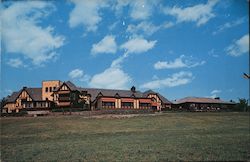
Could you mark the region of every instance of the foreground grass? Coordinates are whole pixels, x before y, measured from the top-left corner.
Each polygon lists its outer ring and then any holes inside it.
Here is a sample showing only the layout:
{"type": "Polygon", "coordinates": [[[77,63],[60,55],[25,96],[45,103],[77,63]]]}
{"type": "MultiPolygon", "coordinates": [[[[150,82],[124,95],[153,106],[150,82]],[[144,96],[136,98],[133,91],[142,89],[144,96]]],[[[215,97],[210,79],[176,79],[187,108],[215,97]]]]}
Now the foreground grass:
{"type": "Polygon", "coordinates": [[[170,113],[162,115],[115,119],[106,118],[102,119],[87,119],[80,116],[42,117],[36,118],[1,118],[1,157],[2,161],[163,161],[184,160],[201,161],[250,160],[250,155],[249,114],[245,113],[170,113]]]}

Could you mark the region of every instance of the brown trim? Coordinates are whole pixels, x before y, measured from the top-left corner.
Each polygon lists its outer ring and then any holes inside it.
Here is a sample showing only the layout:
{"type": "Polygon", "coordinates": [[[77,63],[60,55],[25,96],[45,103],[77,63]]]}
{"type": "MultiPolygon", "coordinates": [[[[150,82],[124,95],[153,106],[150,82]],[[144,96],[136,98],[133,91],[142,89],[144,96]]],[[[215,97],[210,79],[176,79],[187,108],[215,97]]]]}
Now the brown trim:
{"type": "Polygon", "coordinates": [[[139,99],[139,102],[146,103],[152,103],[151,98],[146,98],[148,99],[139,99]]]}
{"type": "Polygon", "coordinates": [[[106,102],[115,102],[116,100],[116,98],[105,97],[101,97],[100,100],[106,102]]]}
{"type": "Polygon", "coordinates": [[[135,99],[131,98],[121,98],[121,102],[134,102],[135,99]]]}
{"type": "MultiPolygon", "coordinates": [[[[70,86],[67,86],[67,85],[64,81],[58,88],[56,91],[53,92],[58,92],[62,87],[64,85],[68,87],[69,90],[72,91],[69,87],[70,86]]],[[[66,90],[61,90],[64,91],[66,90]]],[[[68,91],[68,90],[67,89],[67,91],[68,91]]]]}

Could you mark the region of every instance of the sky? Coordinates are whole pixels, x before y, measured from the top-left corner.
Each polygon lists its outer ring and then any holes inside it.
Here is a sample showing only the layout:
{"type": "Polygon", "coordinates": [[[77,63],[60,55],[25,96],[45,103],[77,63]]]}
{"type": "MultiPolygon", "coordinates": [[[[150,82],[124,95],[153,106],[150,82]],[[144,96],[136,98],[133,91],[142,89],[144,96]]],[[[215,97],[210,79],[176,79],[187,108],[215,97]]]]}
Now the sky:
{"type": "Polygon", "coordinates": [[[129,89],[133,86],[142,92],[151,89],[160,93],[170,100],[178,99],[189,96],[208,97],[219,97],[225,100],[238,100],[238,98],[249,98],[249,80],[243,78],[243,73],[249,73],[249,0],[197,0],[191,1],[174,0],[168,1],[162,0],[62,0],[60,1],[2,1],[0,10],[1,26],[1,97],[6,96],[20,89],[24,86],[33,87],[41,87],[42,80],[58,80],[65,81],[70,80],[78,86],[85,87],[121,89],[129,89]]]}

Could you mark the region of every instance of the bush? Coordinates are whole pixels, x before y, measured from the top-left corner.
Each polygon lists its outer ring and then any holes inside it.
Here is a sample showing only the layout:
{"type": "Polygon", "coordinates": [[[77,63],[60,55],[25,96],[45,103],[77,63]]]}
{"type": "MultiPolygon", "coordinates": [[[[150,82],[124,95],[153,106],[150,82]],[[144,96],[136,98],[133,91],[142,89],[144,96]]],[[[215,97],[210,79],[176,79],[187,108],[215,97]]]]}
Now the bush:
{"type": "Polygon", "coordinates": [[[21,110],[23,111],[18,112],[6,113],[1,113],[1,116],[10,117],[17,117],[24,116],[28,114],[27,111],[21,110]]]}
{"type": "Polygon", "coordinates": [[[75,112],[86,111],[86,109],[80,108],[71,108],[65,107],[67,108],[54,108],[53,107],[52,112],[75,112]]]}

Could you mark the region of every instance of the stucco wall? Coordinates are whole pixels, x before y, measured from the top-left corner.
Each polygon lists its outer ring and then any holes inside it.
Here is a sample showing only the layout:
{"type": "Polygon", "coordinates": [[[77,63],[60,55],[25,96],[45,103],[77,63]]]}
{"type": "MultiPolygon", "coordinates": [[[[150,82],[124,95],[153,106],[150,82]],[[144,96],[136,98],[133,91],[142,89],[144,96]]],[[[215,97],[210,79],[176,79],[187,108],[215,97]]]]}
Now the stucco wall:
{"type": "Polygon", "coordinates": [[[50,96],[53,94],[53,90],[61,85],[61,82],[58,80],[54,80],[56,81],[43,81],[42,84],[42,100],[46,100],[46,98],[51,101],[53,101],[53,96],[50,96]],[[48,88],[48,90],[46,93],[46,88],[48,88]]]}

